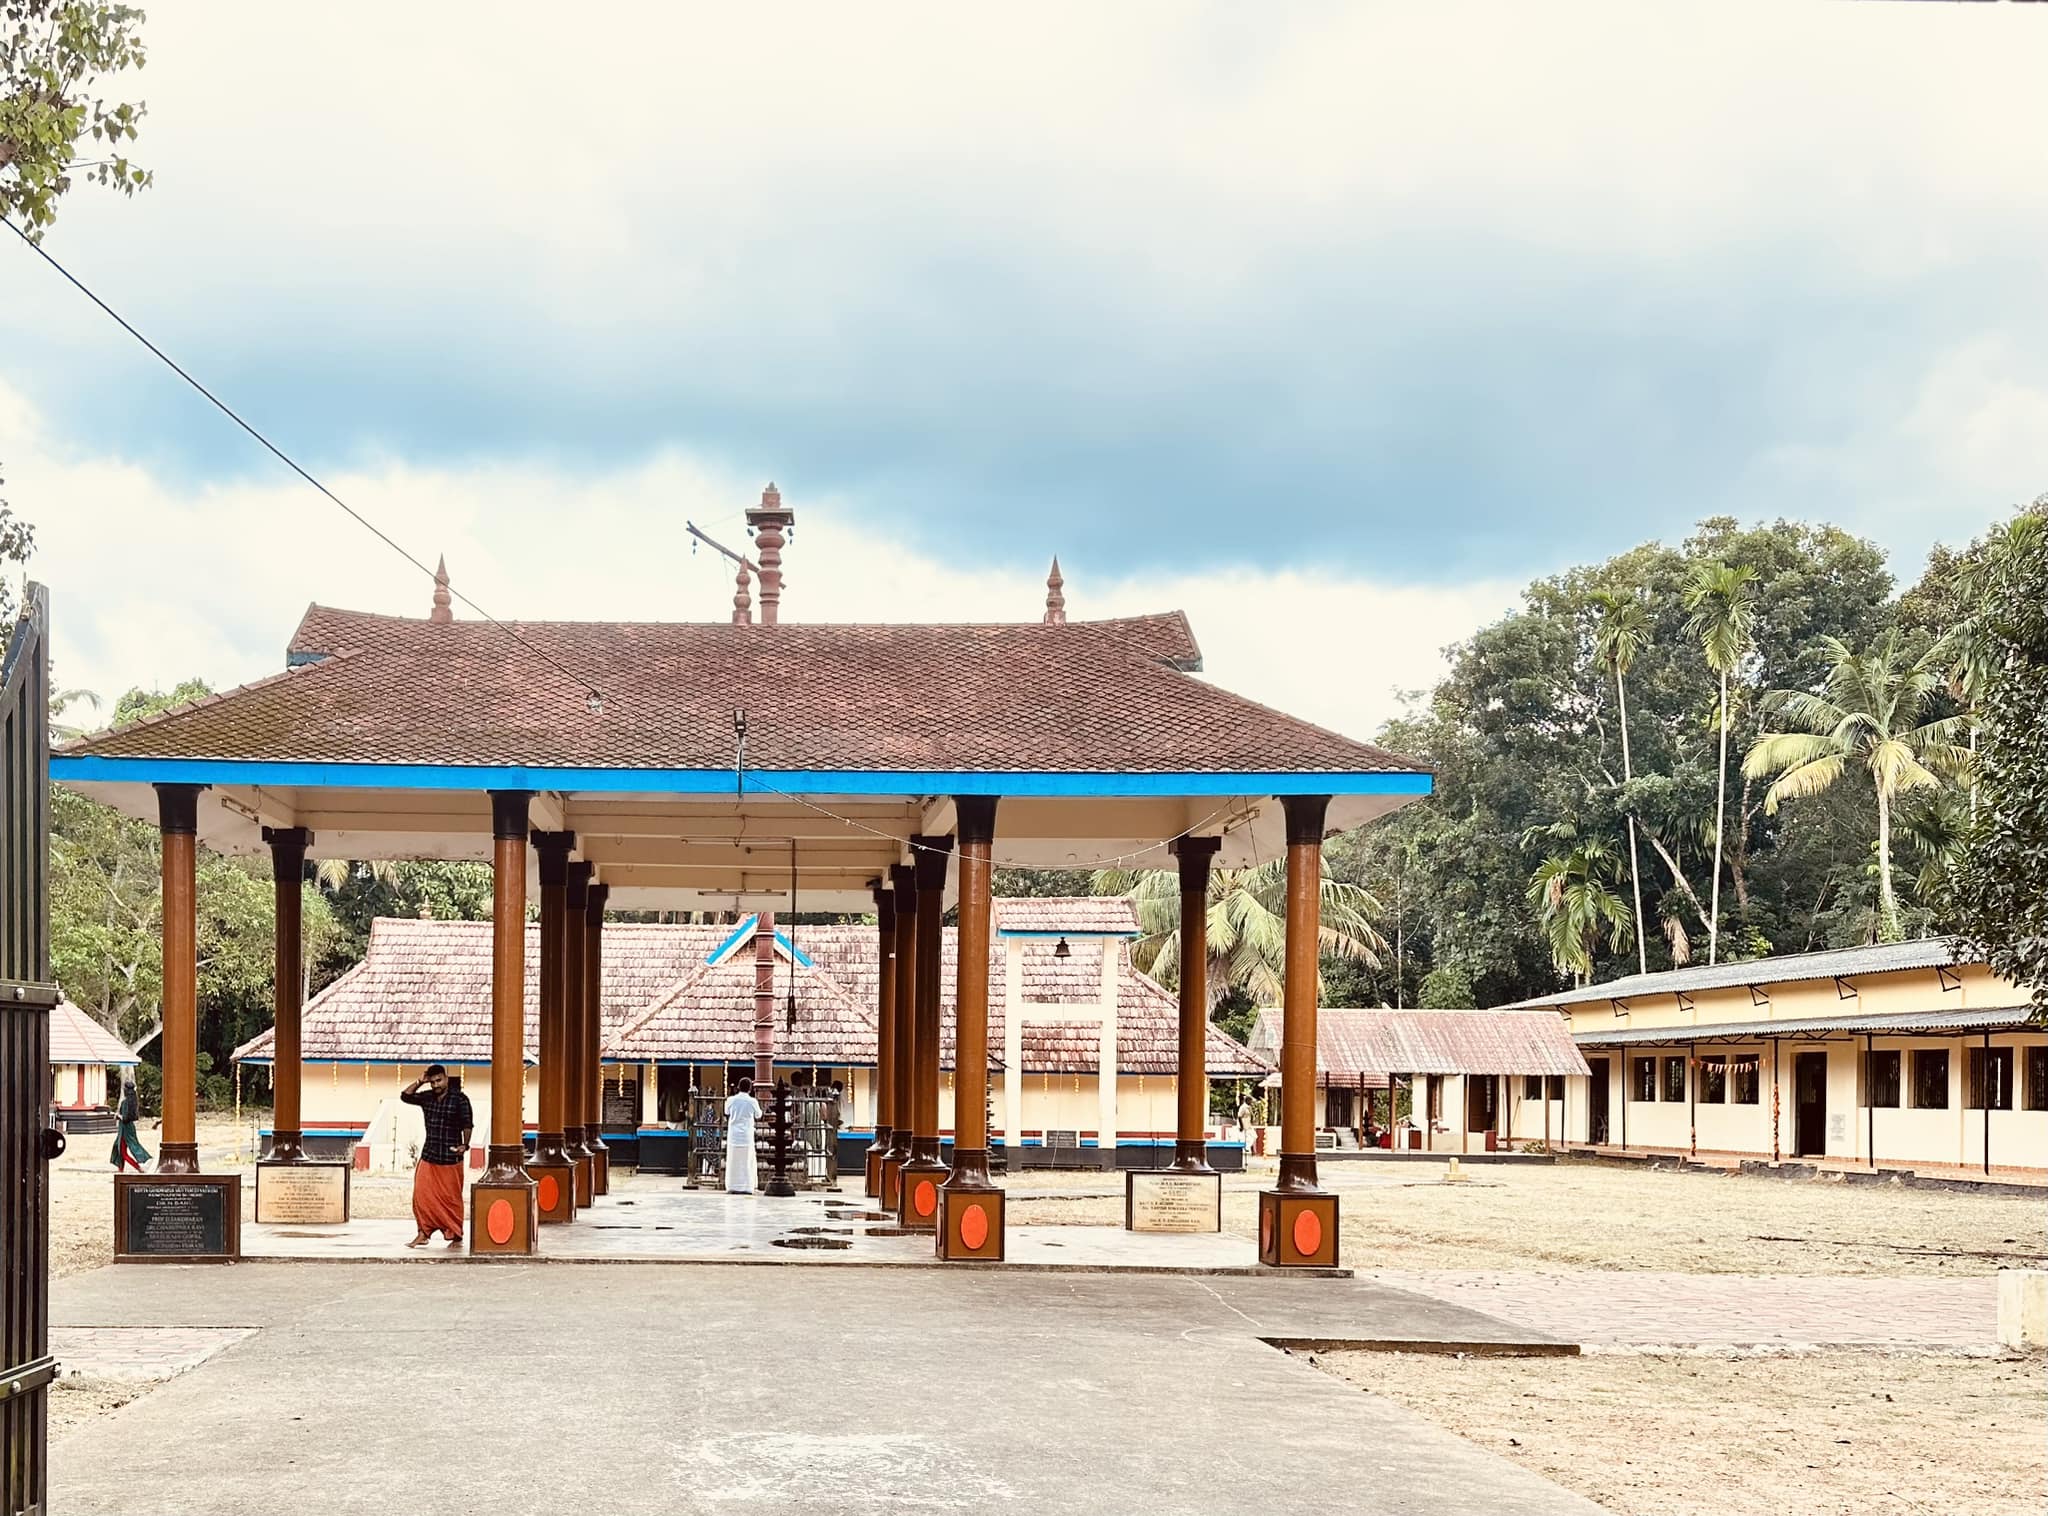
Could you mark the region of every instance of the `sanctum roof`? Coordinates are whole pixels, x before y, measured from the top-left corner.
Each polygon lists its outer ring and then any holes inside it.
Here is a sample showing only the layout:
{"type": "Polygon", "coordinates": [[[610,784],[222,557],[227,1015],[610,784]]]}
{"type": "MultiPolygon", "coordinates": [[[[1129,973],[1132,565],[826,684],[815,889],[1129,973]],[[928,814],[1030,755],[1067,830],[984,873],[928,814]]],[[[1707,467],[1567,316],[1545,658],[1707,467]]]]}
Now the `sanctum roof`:
{"type": "MultiPolygon", "coordinates": [[[[308,1001],[302,1018],[302,1057],[312,1062],[488,1062],[490,1058],[491,923],[380,918],[373,922],[366,958],[308,1001]]],[[[602,1042],[605,1059],[626,1062],[740,1062],[752,1059],[755,965],[749,952],[709,962],[733,928],[722,925],[608,923],[603,931],[602,1042]]],[[[871,924],[796,927],[797,945],[812,966],[778,958],[775,972],[776,1060],[783,1063],[871,1067],[876,1061],[877,932],[871,924]],[[794,1028],[786,1021],[789,995],[798,1001],[794,1028]]],[[[1130,966],[1128,942],[1076,939],[1066,960],[1055,957],[1052,943],[1030,943],[1023,948],[1024,990],[1028,1002],[1095,1004],[1105,947],[1119,955],[1118,1062],[1122,1072],[1170,1075],[1177,1069],[1177,1002],[1169,992],[1130,966]]],[[[1093,1074],[1100,1030],[1035,1008],[1022,1031],[1026,1072],[1093,1074]]],[[[1265,1066],[1219,1029],[1210,1027],[1208,1066],[1214,1076],[1261,1074],[1265,1066]]],[[[993,1065],[1001,1067],[1006,1007],[1004,947],[991,944],[989,1038],[993,1065]]],[[[957,932],[943,932],[941,1064],[952,1067],[957,932]]],[[[537,1057],[538,925],[528,923],[524,1054],[537,1057]]],[[[269,1061],[273,1034],[266,1030],[235,1051],[236,1060],[269,1061]]]]}

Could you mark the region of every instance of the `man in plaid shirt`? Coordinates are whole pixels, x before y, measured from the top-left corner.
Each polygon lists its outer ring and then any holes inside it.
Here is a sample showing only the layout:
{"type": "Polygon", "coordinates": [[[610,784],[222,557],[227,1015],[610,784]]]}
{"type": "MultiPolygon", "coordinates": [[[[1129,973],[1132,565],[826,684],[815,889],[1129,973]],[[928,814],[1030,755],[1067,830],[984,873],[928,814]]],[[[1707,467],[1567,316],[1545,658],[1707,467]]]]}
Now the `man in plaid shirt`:
{"type": "Polygon", "coordinates": [[[413,1203],[417,1234],[408,1247],[424,1246],[437,1231],[446,1236],[451,1246],[459,1246],[463,1239],[464,1212],[462,1174],[474,1124],[470,1101],[440,1064],[429,1066],[424,1076],[401,1092],[401,1101],[421,1108],[426,1133],[416,1170],[413,1203]]]}

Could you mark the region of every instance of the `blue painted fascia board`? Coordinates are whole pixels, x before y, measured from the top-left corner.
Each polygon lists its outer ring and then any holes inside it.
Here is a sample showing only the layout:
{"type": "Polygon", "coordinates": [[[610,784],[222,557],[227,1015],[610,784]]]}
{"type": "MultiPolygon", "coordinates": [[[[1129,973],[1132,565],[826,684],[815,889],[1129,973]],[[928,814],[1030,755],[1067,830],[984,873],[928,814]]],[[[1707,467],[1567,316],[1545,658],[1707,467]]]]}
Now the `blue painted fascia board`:
{"type": "MultiPolygon", "coordinates": [[[[756,912],[744,919],[735,929],[704,961],[709,965],[717,965],[754,931],[759,916],[756,912]]],[[[774,932],[774,941],[801,966],[808,969],[814,966],[812,958],[797,947],[782,930],[774,932]]]]}
{"type": "Polygon", "coordinates": [[[733,794],[968,795],[1113,798],[1327,794],[1424,796],[1432,792],[1432,776],[1426,772],[1111,773],[837,770],[749,771],[740,787],[730,769],[595,768],[276,761],[57,754],[50,758],[50,778],[67,783],[169,783],[434,790],[579,790],[596,792],[727,795],[733,794]]]}

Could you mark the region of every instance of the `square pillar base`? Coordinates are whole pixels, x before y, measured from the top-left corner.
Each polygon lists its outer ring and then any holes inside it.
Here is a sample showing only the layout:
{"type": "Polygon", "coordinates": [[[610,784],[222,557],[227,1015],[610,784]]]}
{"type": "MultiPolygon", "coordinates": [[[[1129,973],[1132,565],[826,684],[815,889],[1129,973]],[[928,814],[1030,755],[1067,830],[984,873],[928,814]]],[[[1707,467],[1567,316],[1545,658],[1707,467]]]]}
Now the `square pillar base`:
{"type": "Polygon", "coordinates": [[[539,1223],[543,1225],[574,1222],[576,1215],[573,1169],[567,1161],[558,1158],[528,1162],[525,1171],[534,1182],[535,1207],[539,1223]]]}
{"type": "Polygon", "coordinates": [[[951,1171],[946,1165],[913,1161],[904,1165],[901,1177],[899,1202],[896,1212],[899,1226],[912,1230],[936,1231],[939,1218],[939,1191],[951,1171]]]}
{"type": "Polygon", "coordinates": [[[538,1228],[536,1187],[529,1183],[478,1183],[471,1188],[468,1242],[471,1256],[496,1255],[526,1256],[535,1253],[538,1228]]]}
{"type": "Polygon", "coordinates": [[[239,1174],[205,1175],[194,1173],[116,1174],[114,1188],[114,1262],[231,1262],[240,1256],[241,1180],[239,1174]]]}
{"type": "Polygon", "coordinates": [[[1221,1232],[1222,1182],[1221,1173],[1166,1170],[1143,1171],[1125,1170],[1126,1187],[1125,1230],[1149,1233],[1217,1233],[1221,1232]]]}
{"type": "Polygon", "coordinates": [[[888,1158],[881,1161],[878,1197],[881,1207],[893,1213],[900,1209],[900,1179],[905,1160],[898,1158],[888,1158]]]}
{"type": "Polygon", "coordinates": [[[936,1256],[943,1261],[1002,1261],[1005,1255],[1005,1193],[997,1188],[959,1190],[943,1185],[938,1192],[939,1218],[935,1242],[936,1256]]]}
{"type": "Polygon", "coordinates": [[[284,1224],[315,1225],[348,1223],[350,1215],[350,1178],[353,1166],[348,1160],[265,1160],[257,1162],[255,1177],[255,1219],[258,1224],[284,1224]]]}
{"type": "Polygon", "coordinates": [[[1338,1232],[1339,1216],[1338,1195],[1318,1192],[1288,1191],[1262,1191],[1259,1196],[1259,1259],[1268,1267],[1336,1267],[1339,1260],[1338,1232]]]}
{"type": "Polygon", "coordinates": [[[881,1170],[883,1149],[872,1145],[865,1154],[864,1167],[864,1194],[872,1199],[881,1195],[881,1170]]]}
{"type": "Polygon", "coordinates": [[[594,1200],[594,1160],[588,1152],[576,1156],[574,1160],[574,1189],[575,1205],[579,1208],[589,1209],[594,1200]]]}
{"type": "Polygon", "coordinates": [[[603,1197],[609,1194],[610,1152],[608,1146],[595,1150],[593,1164],[592,1194],[594,1198],[603,1197]]]}

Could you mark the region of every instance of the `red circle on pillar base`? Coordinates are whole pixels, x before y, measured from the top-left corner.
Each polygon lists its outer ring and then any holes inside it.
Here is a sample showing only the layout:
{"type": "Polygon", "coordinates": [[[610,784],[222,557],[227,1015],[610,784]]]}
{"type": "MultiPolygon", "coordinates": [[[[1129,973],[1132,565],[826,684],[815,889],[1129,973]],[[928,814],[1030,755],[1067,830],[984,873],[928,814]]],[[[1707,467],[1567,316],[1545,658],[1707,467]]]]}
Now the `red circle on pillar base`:
{"type": "Polygon", "coordinates": [[[502,1199],[492,1201],[487,1211],[486,1230],[492,1241],[501,1246],[510,1242],[514,1229],[514,1213],[509,1201],[502,1199]]]}
{"type": "Polygon", "coordinates": [[[971,1203],[965,1210],[960,1220],[959,1233],[963,1245],[970,1250],[979,1250],[985,1246],[989,1236],[990,1224],[985,1207],[980,1203],[971,1203]]]}
{"type": "Polygon", "coordinates": [[[922,1180],[916,1185],[913,1196],[914,1209],[919,1216],[928,1217],[934,1214],[936,1206],[936,1191],[934,1183],[929,1180],[922,1180]]]}
{"type": "Polygon", "coordinates": [[[541,1177],[538,1186],[538,1201],[541,1211],[551,1213],[556,1209],[560,1194],[560,1183],[552,1174],[541,1177]]]}
{"type": "Polygon", "coordinates": [[[1312,1210],[1305,1210],[1298,1213],[1292,1229],[1293,1242],[1297,1253],[1305,1257],[1312,1257],[1318,1252],[1323,1238],[1323,1230],[1319,1216],[1312,1210]]]}

